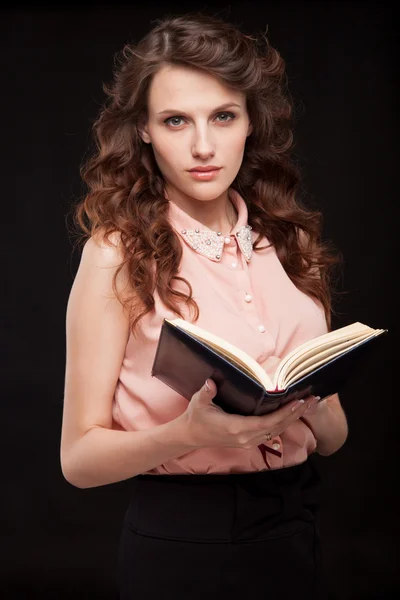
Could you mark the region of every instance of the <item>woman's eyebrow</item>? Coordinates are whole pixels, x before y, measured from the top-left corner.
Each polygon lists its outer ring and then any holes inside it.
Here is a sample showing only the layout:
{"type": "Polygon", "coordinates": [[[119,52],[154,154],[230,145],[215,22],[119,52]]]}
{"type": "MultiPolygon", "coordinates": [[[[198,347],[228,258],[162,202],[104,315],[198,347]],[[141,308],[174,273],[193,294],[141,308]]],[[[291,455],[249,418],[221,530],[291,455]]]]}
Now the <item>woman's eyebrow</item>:
{"type": "MultiPolygon", "coordinates": [[[[241,105],[233,102],[229,102],[224,104],[217,107],[210,112],[213,112],[211,113],[220,111],[225,110],[228,108],[235,107],[241,108],[241,105]]],[[[166,109],[157,113],[158,114],[160,115],[168,113],[172,113],[181,115],[186,114],[185,111],[183,111],[178,109],[174,109],[170,108],[172,109],[166,109]]]]}

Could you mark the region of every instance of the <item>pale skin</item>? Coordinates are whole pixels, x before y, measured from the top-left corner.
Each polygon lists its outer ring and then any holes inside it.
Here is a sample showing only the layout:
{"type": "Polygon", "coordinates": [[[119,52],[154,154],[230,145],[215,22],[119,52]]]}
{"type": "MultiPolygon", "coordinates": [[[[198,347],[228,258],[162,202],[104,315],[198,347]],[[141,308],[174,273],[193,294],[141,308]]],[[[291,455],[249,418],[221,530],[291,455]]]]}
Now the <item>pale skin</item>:
{"type": "MultiPolygon", "coordinates": [[[[81,488],[95,487],[128,479],[196,449],[206,447],[226,447],[250,449],[265,441],[265,434],[279,435],[292,423],[301,417],[312,430],[317,440],[317,451],[324,455],[332,454],[343,444],[347,436],[347,422],[337,394],[320,402],[310,395],[301,402],[293,402],[269,415],[246,417],[226,414],[212,402],[217,387],[210,379],[192,398],[183,414],[168,423],[143,431],[132,432],[115,429],[112,419],[112,402],[129,334],[128,316],[112,291],[112,277],[121,261],[118,239],[115,235],[111,247],[99,238],[88,240],[84,247],[79,267],[69,297],[66,320],[66,369],[60,455],[63,474],[71,484],[81,488]]],[[[156,159],[164,176],[168,195],[192,216],[212,229],[230,231],[236,217],[226,191],[240,168],[247,136],[252,132],[243,95],[227,88],[210,76],[188,69],[177,67],[165,67],[154,76],[148,100],[148,119],[141,131],[143,142],[152,144],[156,159]],[[209,164],[220,166],[221,170],[213,181],[195,181],[187,172],[195,166],[209,164]],[[159,113],[171,108],[175,110],[163,114],[159,113]]],[[[117,281],[118,288],[123,291],[127,273],[122,269],[117,281]]]]}

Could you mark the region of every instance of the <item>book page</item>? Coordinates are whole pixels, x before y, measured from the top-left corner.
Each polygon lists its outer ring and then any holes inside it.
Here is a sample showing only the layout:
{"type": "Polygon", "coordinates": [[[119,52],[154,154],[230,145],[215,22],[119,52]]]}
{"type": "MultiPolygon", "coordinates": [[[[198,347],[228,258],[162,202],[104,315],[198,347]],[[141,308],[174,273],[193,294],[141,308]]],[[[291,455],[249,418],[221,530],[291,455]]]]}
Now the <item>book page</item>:
{"type": "MultiPolygon", "coordinates": [[[[328,362],[332,357],[337,355],[365,340],[367,337],[363,336],[354,341],[345,341],[337,346],[330,346],[324,351],[313,353],[310,352],[309,358],[300,362],[298,361],[294,361],[285,369],[284,382],[285,387],[299,378],[298,375],[302,376],[310,366],[312,370],[316,365],[324,362],[328,362]]],[[[306,358],[308,354],[303,357],[306,358]]],[[[374,337],[372,336],[367,336],[368,337],[374,337]]]]}
{"type": "Polygon", "coordinates": [[[211,343],[202,339],[201,341],[215,352],[224,358],[228,358],[234,365],[245,373],[253,379],[255,379],[258,383],[262,383],[255,376],[253,372],[251,371],[247,365],[246,365],[235,356],[231,354],[226,351],[221,351],[221,349],[214,344],[211,343]]]}
{"type": "Polygon", "coordinates": [[[258,362],[242,350],[231,344],[225,340],[183,319],[178,318],[172,320],[166,319],[171,325],[176,326],[189,333],[204,343],[208,345],[214,350],[224,357],[233,362],[262,385],[269,391],[273,390],[273,385],[271,379],[258,362]]]}
{"type": "Polygon", "coordinates": [[[293,363],[293,367],[287,374],[284,381],[280,384],[285,388],[303,377],[307,374],[340,355],[344,353],[349,349],[354,347],[368,339],[376,336],[383,332],[383,330],[377,330],[371,334],[359,336],[356,340],[349,341],[345,341],[341,344],[326,349],[325,352],[317,352],[307,360],[304,362],[299,360],[297,363],[293,363]]]}
{"type": "Polygon", "coordinates": [[[274,384],[280,389],[284,389],[284,375],[286,371],[286,365],[294,360],[299,363],[303,360],[303,356],[310,350],[316,355],[328,345],[332,347],[339,345],[346,340],[351,340],[356,341],[360,335],[367,335],[373,333],[374,329],[360,322],[355,323],[345,326],[312,339],[300,345],[283,358],[276,370],[274,378],[274,384]]]}
{"type": "Polygon", "coordinates": [[[307,350],[300,356],[293,356],[282,365],[280,365],[280,373],[276,384],[286,386],[289,377],[292,377],[294,371],[306,367],[310,364],[313,365],[317,361],[323,359],[329,359],[329,357],[338,351],[341,351],[371,336],[371,334],[363,333],[351,339],[328,341],[318,347],[311,348],[307,350]]]}

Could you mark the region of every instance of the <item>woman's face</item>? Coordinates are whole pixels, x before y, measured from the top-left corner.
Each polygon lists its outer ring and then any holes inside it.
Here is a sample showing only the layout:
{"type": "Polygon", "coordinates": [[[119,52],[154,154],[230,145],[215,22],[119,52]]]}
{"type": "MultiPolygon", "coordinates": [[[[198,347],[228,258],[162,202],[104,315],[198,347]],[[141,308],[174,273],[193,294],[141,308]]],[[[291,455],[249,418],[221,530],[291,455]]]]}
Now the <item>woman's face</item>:
{"type": "Polygon", "coordinates": [[[241,166],[247,136],[252,132],[247,111],[245,96],[240,92],[229,89],[212,76],[194,69],[167,65],[155,74],[151,83],[148,100],[148,119],[141,133],[144,143],[151,143],[156,161],[165,179],[168,193],[183,195],[201,201],[213,200],[224,194],[235,178],[241,166]],[[196,167],[218,167],[218,169],[203,175],[190,171],[196,167]]]}

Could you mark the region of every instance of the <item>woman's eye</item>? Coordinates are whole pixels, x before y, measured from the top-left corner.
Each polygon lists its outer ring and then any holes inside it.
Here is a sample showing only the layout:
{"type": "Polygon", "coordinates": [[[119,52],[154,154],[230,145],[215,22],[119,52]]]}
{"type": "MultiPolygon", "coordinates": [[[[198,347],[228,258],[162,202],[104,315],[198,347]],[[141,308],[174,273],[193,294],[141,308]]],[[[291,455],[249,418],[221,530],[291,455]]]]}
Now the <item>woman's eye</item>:
{"type": "Polygon", "coordinates": [[[165,122],[167,125],[171,125],[174,127],[181,125],[181,121],[184,119],[182,117],[174,116],[176,117],[171,117],[165,120],[165,122]]]}
{"type": "Polygon", "coordinates": [[[218,113],[217,117],[223,117],[220,122],[226,122],[234,119],[235,117],[236,116],[232,113],[228,112],[218,113]]]}

